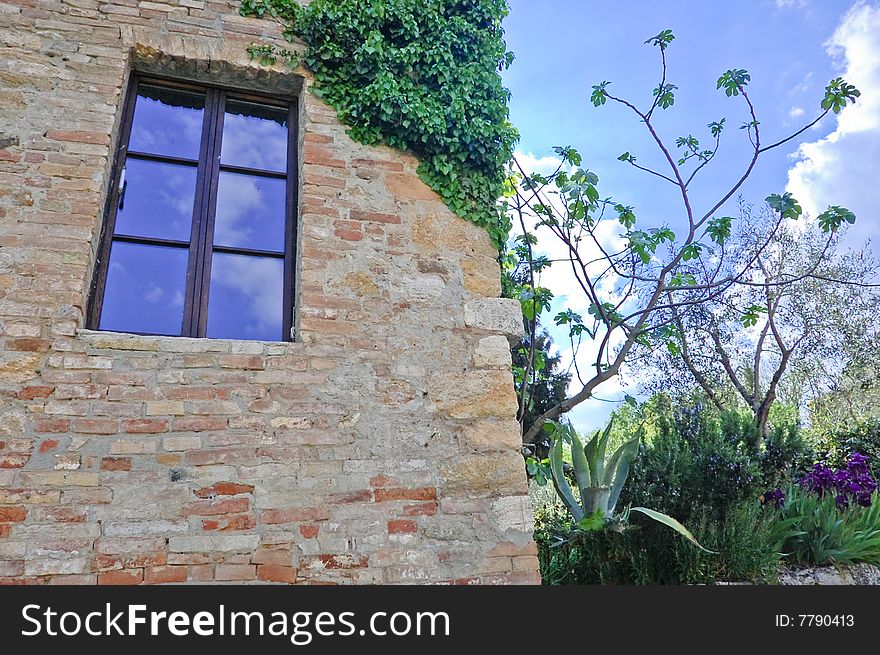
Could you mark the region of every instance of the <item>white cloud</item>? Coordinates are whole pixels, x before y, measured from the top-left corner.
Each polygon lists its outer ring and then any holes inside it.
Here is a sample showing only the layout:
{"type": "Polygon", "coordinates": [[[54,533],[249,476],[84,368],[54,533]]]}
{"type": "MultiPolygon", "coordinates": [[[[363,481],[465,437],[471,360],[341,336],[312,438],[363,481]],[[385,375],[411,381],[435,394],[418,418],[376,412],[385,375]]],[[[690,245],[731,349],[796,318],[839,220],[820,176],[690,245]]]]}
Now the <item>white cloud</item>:
{"type": "Polygon", "coordinates": [[[793,106],[789,112],[789,117],[794,118],[798,118],[804,115],[805,111],[803,107],[797,106],[793,106]]]}
{"type": "MultiPolygon", "coordinates": [[[[554,292],[555,296],[550,312],[544,315],[542,323],[550,332],[561,356],[561,368],[571,367],[573,355],[568,330],[556,327],[549,318],[568,308],[580,314],[589,322],[588,310],[591,303],[572,270],[568,247],[545,227],[535,228],[534,219],[525,224],[530,231],[534,230],[538,239],[536,254],[545,256],[554,263],[542,272],[538,283],[554,292]]],[[[594,232],[601,248],[587,236],[579,245],[578,252],[584,262],[595,262],[587,265],[587,269],[592,279],[598,278],[606,268],[602,252],[613,253],[621,251],[625,246],[621,227],[616,220],[608,219],[599,222],[594,232]]],[[[583,403],[568,416],[581,429],[592,429],[604,421],[608,412],[617,405],[591,399],[583,403]]],[[[586,336],[577,351],[577,365],[585,382],[595,374],[595,364],[602,337],[602,332],[595,341],[586,336]]],[[[532,153],[517,153],[516,158],[525,172],[549,175],[558,169],[561,160],[552,156],[537,157],[532,153]]],[[[616,304],[620,299],[617,276],[610,272],[601,278],[597,286],[598,295],[603,299],[616,304]]],[[[600,398],[617,399],[622,393],[623,389],[619,376],[602,384],[595,393],[600,398]]],[[[568,394],[578,393],[582,386],[572,365],[572,383],[568,394]]],[[[562,202],[556,194],[548,193],[541,199],[559,208],[562,202]]],[[[612,354],[623,338],[619,331],[612,335],[609,348],[612,354]]],[[[515,235],[522,232],[517,215],[513,220],[515,235]]]]}
{"type": "Polygon", "coordinates": [[[793,156],[796,162],[789,171],[786,189],[798,199],[806,212],[814,216],[823,211],[830,205],[843,205],[854,211],[858,218],[856,226],[850,230],[849,239],[855,245],[877,232],[880,208],[880,186],[877,182],[877,169],[880,162],[880,4],[859,1],[848,11],[826,45],[827,52],[843,71],[842,76],[862,91],[862,95],[854,105],[850,105],[837,116],[835,130],[823,139],[802,144],[793,156]]]}

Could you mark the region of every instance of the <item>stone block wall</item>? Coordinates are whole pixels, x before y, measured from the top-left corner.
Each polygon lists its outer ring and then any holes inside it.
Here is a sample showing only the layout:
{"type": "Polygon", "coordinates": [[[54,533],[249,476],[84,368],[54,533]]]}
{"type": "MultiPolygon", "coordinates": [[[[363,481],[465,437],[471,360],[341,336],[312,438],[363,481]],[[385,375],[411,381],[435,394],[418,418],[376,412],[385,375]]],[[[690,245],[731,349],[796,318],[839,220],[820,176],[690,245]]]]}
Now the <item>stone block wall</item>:
{"type": "Polygon", "coordinates": [[[499,271],[487,233],[455,216],[417,177],[415,158],[390,149],[365,147],[350,140],[332,110],[310,93],[306,71],[267,70],[247,61],[247,44],[280,37],[277,23],[240,18],[234,0],[0,0],[0,583],[94,584],[241,581],[292,583],[539,583],[515,412],[508,341],[522,331],[516,301],[499,299],[499,271]],[[125,86],[132,69],[300,96],[300,193],[295,342],[282,343],[133,336],[82,329],[125,86]]]}

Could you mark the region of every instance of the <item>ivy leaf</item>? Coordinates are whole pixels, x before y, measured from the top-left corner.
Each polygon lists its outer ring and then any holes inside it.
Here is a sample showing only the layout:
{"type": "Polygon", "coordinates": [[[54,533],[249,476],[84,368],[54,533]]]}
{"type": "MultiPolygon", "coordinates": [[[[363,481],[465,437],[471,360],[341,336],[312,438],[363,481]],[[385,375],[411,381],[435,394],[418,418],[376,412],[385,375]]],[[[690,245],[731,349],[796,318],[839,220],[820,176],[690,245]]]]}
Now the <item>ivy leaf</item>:
{"type": "Polygon", "coordinates": [[[738,96],[748,84],[751,78],[749,73],[744,69],[730,69],[721,75],[717,82],[717,89],[723,89],[728,97],[733,96],[738,96]]]}
{"type": "Polygon", "coordinates": [[[796,220],[802,215],[802,209],[791,193],[787,192],[781,195],[777,194],[772,194],[766,198],[766,201],[773,210],[781,214],[782,218],[796,220]]]}
{"type": "Polygon", "coordinates": [[[855,214],[848,209],[838,206],[830,206],[827,210],[818,216],[818,220],[821,230],[826,233],[836,232],[844,222],[850,224],[854,224],[856,220],[855,214]]]}

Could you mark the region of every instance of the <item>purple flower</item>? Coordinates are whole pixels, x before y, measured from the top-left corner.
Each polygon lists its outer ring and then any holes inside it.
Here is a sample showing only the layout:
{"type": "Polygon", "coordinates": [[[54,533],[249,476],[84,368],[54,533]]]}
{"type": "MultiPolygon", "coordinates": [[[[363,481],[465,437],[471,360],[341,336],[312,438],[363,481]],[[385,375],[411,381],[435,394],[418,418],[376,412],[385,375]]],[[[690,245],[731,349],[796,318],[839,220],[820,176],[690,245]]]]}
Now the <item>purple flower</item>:
{"type": "Polygon", "coordinates": [[[827,493],[835,495],[835,501],[840,508],[848,508],[853,501],[861,506],[867,507],[871,505],[871,496],[877,488],[877,482],[872,476],[867,465],[868,457],[854,451],[848,459],[846,467],[835,471],[828,467],[825,462],[816,463],[803,477],[800,484],[821,498],[827,493]]]}
{"type": "Polygon", "coordinates": [[[772,503],[777,510],[782,507],[785,501],[785,494],[780,488],[765,492],[761,497],[763,506],[772,503]]]}

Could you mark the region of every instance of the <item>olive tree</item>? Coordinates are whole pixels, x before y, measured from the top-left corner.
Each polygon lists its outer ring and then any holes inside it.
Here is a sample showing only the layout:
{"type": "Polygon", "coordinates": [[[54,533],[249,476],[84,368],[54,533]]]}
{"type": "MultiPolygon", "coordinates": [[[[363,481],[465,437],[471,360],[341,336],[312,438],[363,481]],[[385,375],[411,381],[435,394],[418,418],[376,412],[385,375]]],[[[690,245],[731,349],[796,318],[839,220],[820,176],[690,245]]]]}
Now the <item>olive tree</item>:
{"type": "MultiPolygon", "coordinates": [[[[669,320],[675,335],[659,352],[648,352],[641,363],[654,366],[660,386],[668,389],[697,384],[712,403],[722,410],[744,403],[754,414],[760,439],[768,435],[770,409],[784,389],[787,400],[800,406],[828,390],[878,325],[877,312],[880,298],[871,282],[878,268],[865,251],[842,249],[839,230],[829,230],[829,234],[810,228],[809,222],[778,224],[771,209],[755,212],[743,205],[738,229],[726,244],[723,261],[718,260],[725,277],[737,276],[735,283],[705,302],[677,303],[671,290],[666,293],[668,307],[660,313],[669,320]]],[[[698,265],[690,267],[689,275],[700,285],[711,284],[713,271],[698,265]]],[[[701,300],[700,291],[684,293],[684,299],[701,300]]]]}
{"type": "MultiPolygon", "coordinates": [[[[750,143],[750,155],[725,192],[704,207],[698,207],[691,190],[699,175],[714,160],[726,130],[725,117],[707,124],[711,145],[705,146],[693,135],[679,136],[671,146],[656,127],[657,116],[674,106],[676,86],[668,80],[667,52],[675,37],[668,29],[645,41],[659,51],[660,67],[659,82],[644,105],[615,95],[606,80],[592,87],[591,103],[596,107],[619,106],[643,124],[648,141],[660,155],[663,165],[659,170],[642,164],[629,150],[620,155],[619,161],[666,182],[679,199],[684,233],[677,235],[668,225],[642,226],[637,218],[638,210],[622,201],[600,196],[597,175],[582,166],[582,156],[572,147],[555,148],[561,164],[550,176],[527,171],[514,159],[515,184],[509,185],[508,207],[521,231],[515,241],[532,273],[519,294],[526,315],[536,316],[549,309],[554,293],[538,284],[540,273],[550,265],[570,268],[575,289],[566,292],[581,296],[589,310],[583,315],[567,307],[554,316],[555,323],[568,329],[576,349],[588,340],[596,356],[587,370],[576,370],[577,390],[545,411],[523,434],[523,444],[532,444],[541,433],[543,424],[558,418],[589,398],[603,384],[617,375],[638,344],[647,347],[674,342],[677,329],[671,311],[714,300],[746,277],[765,248],[758,247],[754,258],[740,270],[728,271],[724,266],[726,245],[734,227],[734,218],[717,214],[746,184],[762,155],[794,139],[831,113],[838,113],[861,94],[840,77],[827,84],[817,117],[800,129],[779,139],[768,139],[748,92],[750,74],[744,69],[729,69],[717,79],[717,88],[732,100],[744,103],[748,117],[741,130],[750,143]],[[618,249],[606,249],[598,231],[609,221],[615,222],[624,246],[618,249]],[[550,241],[563,246],[564,255],[553,261],[535,254],[550,241]],[[693,273],[694,268],[707,271],[702,281],[693,273]]],[[[801,217],[801,208],[789,192],[767,198],[776,216],[775,228],[801,217]]],[[[856,218],[845,208],[833,206],[818,217],[819,229],[828,235],[856,218]]]]}

